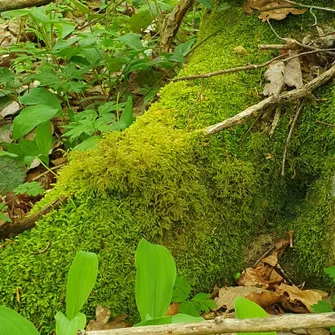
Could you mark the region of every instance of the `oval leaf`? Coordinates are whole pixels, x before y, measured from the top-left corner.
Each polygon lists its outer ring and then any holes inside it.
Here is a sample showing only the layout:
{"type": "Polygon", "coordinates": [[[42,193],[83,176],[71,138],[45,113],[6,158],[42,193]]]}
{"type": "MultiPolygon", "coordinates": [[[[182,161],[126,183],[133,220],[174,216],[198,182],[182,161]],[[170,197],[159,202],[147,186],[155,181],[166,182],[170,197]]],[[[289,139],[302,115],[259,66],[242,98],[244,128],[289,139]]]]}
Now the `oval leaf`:
{"type": "Polygon", "coordinates": [[[67,318],[71,321],[80,310],[90,294],[95,284],[97,276],[98,270],[98,259],[95,253],[81,251],[77,253],[77,254],[71,265],[68,277],[66,289],[66,312],[67,318]]]}
{"type": "MultiPolygon", "coordinates": [[[[264,309],[257,304],[245,298],[239,297],[237,297],[234,301],[234,306],[237,319],[252,318],[268,318],[269,316],[264,309]]],[[[274,332],[248,332],[246,333],[239,333],[237,334],[244,335],[275,335],[278,333],[274,332]]]]}
{"type": "Polygon", "coordinates": [[[67,318],[63,313],[59,312],[58,312],[55,317],[56,323],[56,334],[59,335],[77,335],[78,331],[78,330],[82,330],[85,328],[86,322],[86,317],[85,315],[81,313],[77,313],[74,318],[70,321],[67,318]]]}
{"type": "Polygon", "coordinates": [[[136,284],[135,288],[136,294],[136,303],[141,316],[142,321],[146,320],[148,315],[152,318],[156,318],[164,316],[168,309],[172,297],[174,284],[176,277],[176,266],[173,258],[168,249],[163,246],[152,244],[142,238],[137,248],[135,257],[136,273],[136,284]]]}
{"type": "Polygon", "coordinates": [[[22,110],[18,116],[14,118],[13,125],[13,138],[14,140],[24,136],[32,130],[37,126],[42,123],[48,121],[54,117],[58,113],[59,109],[55,109],[47,105],[37,105],[31,106],[26,108],[22,110]]]}
{"type": "Polygon", "coordinates": [[[20,335],[24,334],[25,335],[39,335],[39,333],[33,324],[15,311],[5,307],[0,307],[0,334],[20,335]]]}

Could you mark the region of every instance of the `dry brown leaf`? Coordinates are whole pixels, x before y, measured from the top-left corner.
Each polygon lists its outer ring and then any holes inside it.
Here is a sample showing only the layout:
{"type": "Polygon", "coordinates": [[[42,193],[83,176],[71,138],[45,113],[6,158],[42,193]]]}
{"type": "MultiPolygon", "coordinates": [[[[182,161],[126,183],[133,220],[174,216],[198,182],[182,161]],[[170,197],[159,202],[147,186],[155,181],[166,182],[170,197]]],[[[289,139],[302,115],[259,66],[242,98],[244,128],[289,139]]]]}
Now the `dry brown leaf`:
{"type": "Polygon", "coordinates": [[[273,267],[277,265],[278,263],[278,261],[277,252],[275,252],[269,256],[262,259],[262,262],[267,264],[273,267]]]}
{"type": "Polygon", "coordinates": [[[265,85],[263,92],[263,95],[266,96],[272,95],[276,95],[280,94],[285,84],[284,72],[285,70],[285,64],[282,62],[278,62],[276,63],[272,63],[264,74],[265,79],[270,82],[265,85]]]}
{"type": "MultiPolygon", "coordinates": [[[[300,61],[298,57],[292,59],[287,62],[285,67],[284,74],[285,82],[288,86],[297,88],[301,88],[303,85],[302,73],[300,63],[300,61]]],[[[289,53],[289,57],[294,56],[298,54],[298,50],[290,50],[289,53]]]]}
{"type": "Polygon", "coordinates": [[[126,323],[124,321],[127,316],[128,315],[121,315],[117,317],[112,321],[108,322],[111,314],[109,309],[102,306],[103,305],[98,305],[96,308],[96,320],[90,320],[86,328],[86,330],[95,330],[112,329],[128,327],[130,326],[126,323]]]}
{"type": "Polygon", "coordinates": [[[244,270],[238,280],[238,285],[244,286],[255,287],[260,287],[265,288],[269,287],[269,283],[267,279],[266,280],[267,277],[264,272],[264,270],[261,266],[257,266],[254,270],[253,268],[248,268],[244,270]]]}
{"type": "Polygon", "coordinates": [[[300,9],[296,8],[291,4],[285,1],[279,0],[249,0],[247,6],[244,6],[249,14],[251,9],[256,9],[262,13],[258,16],[264,22],[270,19],[281,20],[285,18],[289,13],[296,15],[302,14],[306,12],[306,9],[300,9]]]}
{"type": "Polygon", "coordinates": [[[179,310],[180,303],[174,303],[170,304],[170,305],[166,314],[166,316],[172,316],[177,314],[178,312],[178,308],[179,310]]]}
{"type": "Polygon", "coordinates": [[[284,300],[284,297],[280,295],[276,292],[269,291],[267,290],[262,290],[264,291],[259,293],[255,292],[254,292],[244,297],[256,303],[261,306],[261,307],[266,308],[275,304],[280,303],[284,300]]]}
{"type": "Polygon", "coordinates": [[[290,302],[294,303],[295,302],[300,302],[311,312],[313,312],[311,306],[318,303],[318,301],[322,300],[323,294],[319,293],[321,292],[317,290],[302,290],[300,289],[296,286],[290,286],[282,283],[281,285],[277,287],[276,292],[281,295],[287,294],[289,298],[290,302]]]}
{"type": "Polygon", "coordinates": [[[217,308],[214,310],[217,310],[221,308],[225,308],[228,310],[233,310],[234,308],[234,301],[236,297],[244,297],[253,293],[262,293],[265,289],[253,287],[239,286],[237,287],[226,287],[220,288],[219,292],[219,296],[216,300],[217,308]]]}

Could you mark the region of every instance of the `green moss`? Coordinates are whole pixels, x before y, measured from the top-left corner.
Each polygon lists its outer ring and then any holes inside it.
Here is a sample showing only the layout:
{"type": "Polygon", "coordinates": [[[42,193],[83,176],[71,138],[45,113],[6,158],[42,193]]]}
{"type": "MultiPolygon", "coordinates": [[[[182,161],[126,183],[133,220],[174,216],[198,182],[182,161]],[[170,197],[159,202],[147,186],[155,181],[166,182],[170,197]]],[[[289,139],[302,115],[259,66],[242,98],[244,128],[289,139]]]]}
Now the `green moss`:
{"type": "MultiPolygon", "coordinates": [[[[49,214],[38,223],[36,228],[15,238],[14,242],[1,249],[0,284],[0,303],[13,307],[28,317],[46,333],[53,328],[53,316],[57,310],[64,309],[65,279],[71,261],[78,250],[96,251],[99,255],[100,271],[98,282],[85,311],[91,316],[97,303],[103,303],[111,309],[113,316],[128,312],[133,321],[137,318],[134,301],[134,251],[141,237],[167,246],[175,257],[179,272],[187,277],[196,291],[209,290],[214,283],[232,283],[233,275],[244,267],[244,251],[260,232],[269,231],[275,235],[292,228],[296,230],[295,248],[288,256],[287,263],[291,262],[291,275],[300,280],[306,268],[310,272],[304,276],[310,280],[322,280],[322,267],[334,261],[333,242],[327,247],[333,233],[332,196],[334,144],[334,129],[317,124],[317,120],[333,123],[333,91],[331,87],[319,91],[318,96],[330,98],[327,103],[305,108],[288,153],[285,179],[280,176],[283,150],[290,122],[295,112],[294,105],[285,109],[274,136],[268,137],[269,125],[265,122],[259,122],[245,138],[245,134],[252,122],[206,138],[201,130],[207,126],[226,119],[260,100],[262,69],[201,80],[171,83],[161,91],[161,100],[124,132],[109,134],[103,139],[97,149],[86,153],[73,153],[71,163],[63,169],[55,189],[37,206],[35,210],[61,195],[69,196],[69,200],[61,209],[49,214]],[[51,242],[51,246],[44,254],[36,253],[51,242]],[[20,302],[17,301],[16,292],[20,293],[20,302]]],[[[199,36],[200,41],[217,31],[216,35],[208,39],[196,49],[180,76],[263,62],[274,55],[269,52],[260,53],[256,46],[260,43],[271,43],[276,41],[268,25],[260,22],[256,15],[247,17],[241,9],[233,7],[224,13],[207,12],[199,36]],[[250,52],[247,56],[236,56],[232,50],[241,44],[250,52]]],[[[311,17],[299,16],[274,25],[281,35],[296,29],[311,17]]]]}

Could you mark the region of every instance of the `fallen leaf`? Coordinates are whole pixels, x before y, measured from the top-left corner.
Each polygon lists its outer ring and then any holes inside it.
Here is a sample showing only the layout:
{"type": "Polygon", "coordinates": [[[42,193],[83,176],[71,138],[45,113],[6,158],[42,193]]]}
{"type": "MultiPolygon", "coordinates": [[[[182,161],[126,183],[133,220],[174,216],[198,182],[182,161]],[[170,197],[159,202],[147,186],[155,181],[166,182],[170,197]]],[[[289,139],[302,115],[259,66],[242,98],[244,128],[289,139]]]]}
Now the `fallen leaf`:
{"type": "Polygon", "coordinates": [[[237,287],[226,287],[220,288],[219,292],[219,296],[216,300],[217,308],[214,310],[217,310],[221,308],[225,308],[228,310],[233,310],[234,308],[234,301],[236,297],[245,297],[253,293],[262,293],[265,289],[253,287],[239,286],[237,287]]]}
{"type": "Polygon", "coordinates": [[[172,303],[169,307],[167,312],[166,315],[167,316],[172,316],[178,314],[178,310],[180,305],[180,303],[172,303]]]}
{"type": "Polygon", "coordinates": [[[20,106],[18,102],[15,101],[13,102],[1,110],[0,115],[3,119],[4,118],[7,116],[16,114],[20,109],[20,106]]]}
{"type": "Polygon", "coordinates": [[[272,63],[264,74],[265,79],[270,82],[264,86],[263,95],[266,96],[273,95],[277,95],[281,93],[285,84],[285,80],[284,76],[285,66],[284,62],[278,62],[276,63],[272,63]]]}
{"type": "Polygon", "coordinates": [[[261,293],[254,292],[244,297],[256,303],[261,306],[261,307],[266,308],[275,304],[280,303],[283,301],[284,297],[279,294],[276,292],[271,291],[267,290],[263,290],[261,293]]]}
{"type": "MultiPolygon", "coordinates": [[[[303,85],[302,73],[300,63],[300,61],[298,57],[297,57],[288,61],[286,64],[284,72],[284,76],[285,82],[288,86],[297,88],[301,88],[303,85]]],[[[298,50],[290,50],[289,53],[289,57],[294,56],[298,54],[298,50]]]]}
{"type": "Polygon", "coordinates": [[[276,292],[280,294],[281,295],[287,294],[289,298],[290,302],[300,302],[311,312],[313,312],[311,306],[315,304],[323,298],[323,294],[321,294],[319,290],[302,290],[300,289],[296,286],[290,286],[282,283],[281,285],[277,287],[276,292]]]}

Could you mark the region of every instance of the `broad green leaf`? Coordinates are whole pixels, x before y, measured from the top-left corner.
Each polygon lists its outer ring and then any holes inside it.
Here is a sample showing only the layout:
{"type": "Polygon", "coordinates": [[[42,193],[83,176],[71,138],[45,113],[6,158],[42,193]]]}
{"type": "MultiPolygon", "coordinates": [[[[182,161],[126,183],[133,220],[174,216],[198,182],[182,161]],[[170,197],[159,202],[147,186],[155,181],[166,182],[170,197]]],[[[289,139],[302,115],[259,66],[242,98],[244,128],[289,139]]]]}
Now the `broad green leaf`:
{"type": "Polygon", "coordinates": [[[322,313],[333,312],[333,306],[327,301],[321,300],[316,304],[312,305],[311,307],[314,313],[322,313]]]}
{"type": "Polygon", "coordinates": [[[163,246],[153,244],[142,238],[137,248],[135,257],[136,273],[136,282],[135,286],[136,302],[142,321],[146,320],[148,315],[152,318],[160,317],[165,315],[168,309],[172,297],[173,289],[176,277],[176,266],[173,258],[168,249],[163,246]]]}
{"type": "Polygon", "coordinates": [[[50,120],[55,117],[59,110],[51,107],[50,105],[46,105],[40,104],[42,105],[29,106],[22,110],[18,116],[14,118],[13,125],[13,138],[14,140],[24,136],[32,130],[37,126],[42,123],[50,120]]]}
{"type": "Polygon", "coordinates": [[[133,103],[131,95],[130,97],[129,95],[124,109],[121,116],[120,121],[120,129],[123,130],[127,128],[132,124],[134,119],[133,116],[133,103]]]}
{"type": "Polygon", "coordinates": [[[201,310],[200,305],[196,302],[188,300],[186,301],[184,301],[179,305],[178,312],[195,317],[199,317],[200,315],[201,310]]]}
{"type": "Polygon", "coordinates": [[[132,49],[137,50],[143,50],[144,48],[140,39],[139,36],[133,33],[129,33],[119,37],[119,41],[123,42],[124,43],[132,49]]]}
{"type": "Polygon", "coordinates": [[[0,335],[39,335],[39,333],[33,324],[22,316],[13,310],[9,308],[5,307],[0,307],[0,335]]]}
{"type": "Polygon", "coordinates": [[[146,10],[142,11],[139,11],[133,15],[131,17],[129,21],[131,31],[135,33],[139,33],[143,30],[147,28],[151,23],[153,19],[151,14],[150,10],[146,10]]]}
{"type": "MultiPolygon", "coordinates": [[[[234,301],[234,306],[237,319],[252,318],[268,318],[269,316],[264,309],[257,304],[245,298],[239,297],[237,297],[234,301]]],[[[278,333],[274,332],[247,332],[245,333],[239,333],[237,334],[244,335],[275,335],[278,333]]]]}
{"type": "Polygon", "coordinates": [[[36,129],[35,140],[38,149],[43,158],[41,157],[44,163],[48,164],[49,162],[48,155],[49,157],[49,152],[52,147],[53,138],[52,137],[52,129],[50,121],[46,121],[38,125],[36,129]]]}
{"type": "Polygon", "coordinates": [[[335,280],[335,266],[330,267],[326,268],[325,267],[324,272],[332,279],[333,279],[334,282],[335,280]]]}
{"type": "Polygon", "coordinates": [[[170,60],[177,62],[182,62],[184,61],[184,57],[188,54],[191,48],[195,41],[194,37],[186,42],[178,45],[175,49],[173,54],[170,58],[170,60]]]}
{"type": "Polygon", "coordinates": [[[86,317],[85,315],[81,313],[77,313],[71,321],[62,313],[58,312],[55,317],[56,323],[56,334],[59,335],[77,335],[78,331],[78,330],[82,330],[85,328],[86,322],[86,317]]]}
{"type": "Polygon", "coordinates": [[[34,88],[20,98],[20,102],[25,105],[47,105],[53,108],[54,109],[60,109],[61,107],[60,102],[56,96],[56,95],[44,88],[34,88]]]}
{"type": "Polygon", "coordinates": [[[8,82],[13,81],[15,77],[13,73],[7,68],[5,67],[1,67],[0,70],[0,84],[6,84],[8,82]]]}
{"type": "MultiPolygon", "coordinates": [[[[12,222],[12,220],[7,216],[1,212],[0,213],[0,220],[4,222],[12,222]]],[[[0,327],[0,334],[1,332],[1,325],[0,327]]],[[[1,316],[0,318],[1,320],[1,316]]]]}
{"type": "Polygon", "coordinates": [[[71,321],[80,310],[86,301],[92,290],[95,284],[97,276],[98,270],[98,259],[95,253],[81,251],[78,252],[73,261],[69,271],[66,289],[66,314],[67,318],[71,321]]]}
{"type": "Polygon", "coordinates": [[[178,275],[177,275],[174,287],[172,302],[181,302],[186,300],[189,296],[191,289],[191,287],[189,283],[185,278],[178,275]]]}
{"type": "Polygon", "coordinates": [[[71,0],[72,3],[84,14],[89,14],[89,8],[85,5],[79,0],[71,0]]]}
{"type": "Polygon", "coordinates": [[[66,22],[59,22],[54,24],[57,29],[58,34],[57,34],[60,39],[63,39],[72,33],[75,29],[76,25],[72,23],[66,22]]]}
{"type": "Polygon", "coordinates": [[[209,0],[198,0],[198,2],[206,8],[209,9],[213,8],[213,1],[209,0]]]}
{"type": "Polygon", "coordinates": [[[189,323],[202,322],[204,319],[201,317],[195,317],[188,315],[179,313],[173,316],[165,316],[148,320],[142,322],[135,325],[135,327],[144,326],[157,325],[172,324],[185,323],[189,323]]]}
{"type": "Polygon", "coordinates": [[[12,153],[5,151],[0,151],[0,157],[3,156],[11,157],[14,158],[18,157],[18,155],[14,153],[12,153]]]}
{"type": "Polygon", "coordinates": [[[3,193],[11,191],[16,187],[24,182],[26,174],[26,169],[23,163],[9,157],[0,156],[0,193],[3,193]]]}
{"type": "Polygon", "coordinates": [[[73,148],[73,150],[78,151],[84,151],[92,149],[95,149],[98,143],[101,139],[103,137],[99,136],[92,136],[90,137],[81,143],[77,145],[73,148]]]}

